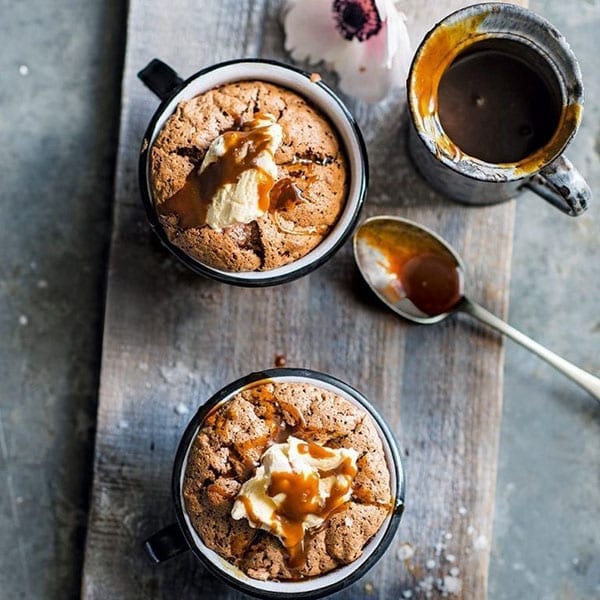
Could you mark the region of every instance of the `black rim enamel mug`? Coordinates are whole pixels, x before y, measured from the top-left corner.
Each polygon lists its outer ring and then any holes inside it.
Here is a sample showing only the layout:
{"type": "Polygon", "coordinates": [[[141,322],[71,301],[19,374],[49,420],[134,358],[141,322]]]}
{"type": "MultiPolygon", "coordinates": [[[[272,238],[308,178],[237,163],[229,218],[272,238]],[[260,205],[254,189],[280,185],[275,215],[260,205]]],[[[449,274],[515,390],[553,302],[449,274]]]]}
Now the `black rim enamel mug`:
{"type": "Polygon", "coordinates": [[[357,123],[337,95],[323,82],[312,77],[309,73],[275,61],[259,59],[246,59],[227,61],[202,69],[184,81],[169,67],[155,58],[137,75],[162,101],[150,122],[143,139],[139,161],[139,184],[142,198],[150,225],[163,245],[184,264],[194,272],[229,284],[251,287],[269,286],[288,282],[307,274],[331,258],[350,236],[356,224],[365,199],[368,182],[368,160],[365,144],[357,123]],[[179,102],[190,99],[220,85],[243,80],[265,81],[288,89],[300,95],[322,112],[334,127],[344,148],[348,162],[349,183],[347,197],[342,213],[325,238],[309,253],[289,264],[266,271],[229,272],[212,267],[192,257],[170,241],[159,220],[152,197],[150,182],[150,152],[154,141],[167,120],[174,112],[179,102]]]}
{"type": "Polygon", "coordinates": [[[190,549],[213,575],[235,588],[253,596],[265,598],[319,598],[349,586],[365,574],[382,557],[396,533],[404,507],[404,473],[396,441],[384,419],[362,394],[347,384],[329,375],[306,369],[279,368],[254,373],[237,380],[220,390],[201,406],[187,427],[180,441],[175,458],[172,477],[172,494],[177,522],[156,533],[145,542],[145,548],[154,562],[160,563],[190,549]],[[226,402],[243,389],[268,381],[306,383],[331,391],[352,403],[371,417],[381,439],[390,475],[393,506],[378,532],[366,545],[361,556],[353,562],[320,576],[298,581],[281,582],[275,581],[261,581],[251,578],[204,545],[200,537],[194,529],[186,512],[182,493],[185,470],[190,449],[204,418],[218,405],[226,402]]]}

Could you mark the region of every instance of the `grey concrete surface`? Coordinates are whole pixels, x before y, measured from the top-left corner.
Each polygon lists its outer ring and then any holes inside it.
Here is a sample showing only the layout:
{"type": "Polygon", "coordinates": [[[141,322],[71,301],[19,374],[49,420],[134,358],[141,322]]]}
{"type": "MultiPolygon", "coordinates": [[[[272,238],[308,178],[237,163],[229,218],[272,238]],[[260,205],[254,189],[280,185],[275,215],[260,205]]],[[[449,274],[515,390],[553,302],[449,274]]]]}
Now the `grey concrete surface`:
{"type": "MultiPolygon", "coordinates": [[[[101,338],[105,269],[110,231],[113,165],[118,122],[120,68],[123,53],[126,1],[84,2],[69,0],[14,2],[0,0],[0,74],[0,207],[0,487],[0,598],[78,598],[92,453],[101,338]]],[[[505,403],[490,580],[490,600],[562,600],[600,598],[600,409],[586,394],[527,352],[508,342],[505,373],[505,403]]],[[[517,209],[510,316],[511,323],[576,363],[600,374],[600,102],[599,57],[600,5],[599,0],[535,0],[530,6],[553,22],[567,36],[581,63],[587,93],[584,124],[569,153],[597,194],[589,213],[575,221],[563,216],[532,195],[522,196],[517,209]]]]}
{"type": "Polygon", "coordinates": [[[7,600],[18,598],[65,599],[78,597],[91,470],[99,365],[106,261],[110,231],[114,153],[116,143],[126,2],[80,2],[76,0],[29,0],[25,3],[0,0],[0,167],[0,249],[0,598],[7,600]]]}
{"type": "MultiPolygon", "coordinates": [[[[506,349],[504,404],[489,593],[491,600],[563,600],[600,598],[600,405],[540,360],[508,341],[506,349]]],[[[600,4],[597,0],[570,2],[533,0],[530,6],[557,26],[566,37],[580,62],[585,88],[584,123],[567,153],[584,175],[596,196],[588,212],[578,219],[568,219],[531,194],[520,198],[517,206],[509,322],[568,359],[600,376],[600,77],[600,4]]]]}

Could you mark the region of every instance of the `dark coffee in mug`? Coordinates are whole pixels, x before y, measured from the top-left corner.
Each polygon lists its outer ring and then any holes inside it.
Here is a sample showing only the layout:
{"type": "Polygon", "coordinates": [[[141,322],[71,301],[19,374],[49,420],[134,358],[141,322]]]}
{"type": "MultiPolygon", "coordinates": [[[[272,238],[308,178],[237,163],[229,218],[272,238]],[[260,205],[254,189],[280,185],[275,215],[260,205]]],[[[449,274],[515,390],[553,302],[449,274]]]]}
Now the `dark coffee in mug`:
{"type": "Polygon", "coordinates": [[[438,93],[438,112],[441,124],[449,138],[466,154],[489,163],[513,163],[525,158],[548,143],[557,129],[561,113],[561,104],[559,92],[550,76],[536,68],[536,56],[524,57],[521,48],[519,57],[510,51],[511,44],[476,43],[454,61],[441,78],[438,93]]]}

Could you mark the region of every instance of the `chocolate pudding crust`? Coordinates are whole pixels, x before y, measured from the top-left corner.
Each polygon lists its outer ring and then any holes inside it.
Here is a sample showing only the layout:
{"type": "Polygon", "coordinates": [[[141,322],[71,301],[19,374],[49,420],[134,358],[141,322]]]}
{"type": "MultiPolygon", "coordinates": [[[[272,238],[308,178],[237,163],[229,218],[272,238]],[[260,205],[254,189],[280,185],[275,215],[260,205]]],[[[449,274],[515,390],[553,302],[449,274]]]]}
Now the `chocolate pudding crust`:
{"type": "Polygon", "coordinates": [[[347,400],[331,392],[303,383],[278,383],[272,382],[245,389],[211,412],[204,421],[190,449],[183,485],[185,506],[194,527],[206,545],[251,577],[262,580],[287,580],[318,576],[355,560],[362,554],[363,547],[377,532],[391,509],[390,476],[380,438],[370,417],[347,400]],[[297,570],[288,568],[288,552],[277,537],[265,531],[251,528],[246,519],[234,520],[231,513],[235,498],[242,484],[253,475],[263,453],[271,443],[284,441],[289,434],[331,448],[354,448],[359,454],[351,499],[306,538],[304,563],[297,570]]]}
{"type": "Polygon", "coordinates": [[[338,218],[343,208],[347,193],[347,165],[344,153],[333,127],[323,115],[303,98],[290,90],[263,81],[244,81],[224,85],[180,103],[159,134],[151,149],[151,184],[153,199],[162,225],[170,241],[192,257],[210,266],[227,271],[263,271],[282,266],[306,255],[322,241],[338,218]],[[277,166],[277,181],[288,177],[301,194],[301,200],[281,210],[268,212],[248,224],[237,224],[217,232],[208,226],[181,227],[178,215],[164,210],[166,202],[183,188],[190,175],[199,168],[211,142],[226,131],[237,129],[253,119],[259,112],[273,115],[283,131],[283,142],[273,157],[277,166]]]}

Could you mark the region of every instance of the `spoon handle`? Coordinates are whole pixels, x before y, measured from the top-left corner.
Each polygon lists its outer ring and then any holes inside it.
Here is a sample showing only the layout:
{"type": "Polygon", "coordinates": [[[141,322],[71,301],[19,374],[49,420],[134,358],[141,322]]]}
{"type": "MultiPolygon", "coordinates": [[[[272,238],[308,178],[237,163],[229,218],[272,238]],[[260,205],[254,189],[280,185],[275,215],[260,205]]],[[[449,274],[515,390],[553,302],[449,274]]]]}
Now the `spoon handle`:
{"type": "Polygon", "coordinates": [[[548,362],[552,366],[578,384],[600,402],[600,379],[578,367],[554,353],[522,333],[478,304],[464,297],[456,308],[472,316],[502,333],[548,362]]]}

